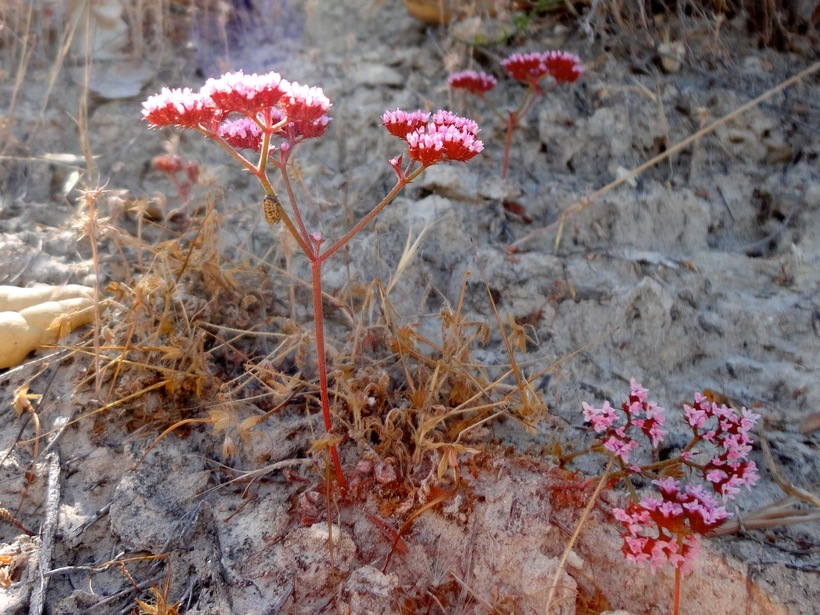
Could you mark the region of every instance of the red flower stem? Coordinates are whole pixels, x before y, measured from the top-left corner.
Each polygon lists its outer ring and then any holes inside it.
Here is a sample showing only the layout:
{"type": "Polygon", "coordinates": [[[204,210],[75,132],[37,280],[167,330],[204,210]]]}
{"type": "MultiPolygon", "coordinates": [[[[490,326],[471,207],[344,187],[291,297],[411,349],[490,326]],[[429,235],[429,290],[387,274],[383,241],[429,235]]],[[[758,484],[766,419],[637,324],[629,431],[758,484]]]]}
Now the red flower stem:
{"type": "MultiPolygon", "coordinates": [[[[279,207],[279,211],[281,220],[306,256],[310,259],[313,255],[313,251],[308,241],[301,235],[283,207],[279,207]]],[[[277,201],[279,200],[275,191],[266,174],[259,175],[253,170],[266,193],[275,197],[277,201]]]]}
{"type": "Polygon", "coordinates": [[[679,615],[680,608],[681,588],[681,571],[680,567],[675,567],[675,583],[674,594],[673,615],[679,615]]]}
{"type": "Polygon", "coordinates": [[[519,117],[523,117],[534,105],[539,96],[544,95],[555,88],[558,83],[554,82],[546,89],[542,89],[537,85],[530,85],[522,100],[521,104],[517,112],[519,117]]]}
{"type": "MultiPolygon", "coordinates": [[[[323,326],[322,285],[321,274],[322,260],[315,254],[309,256],[311,261],[314,316],[314,325],[316,340],[317,359],[319,374],[320,395],[323,415],[326,432],[330,433],[332,429],[327,379],[327,373],[323,326]]],[[[346,485],[336,445],[329,447],[336,475],[342,492],[346,492],[346,485]]]]}
{"type": "Polygon", "coordinates": [[[507,129],[505,141],[505,145],[501,176],[502,178],[506,178],[508,169],[512,135],[517,123],[517,117],[516,112],[508,111],[507,125],[507,129]]]}
{"type": "MultiPolygon", "coordinates": [[[[426,167],[421,167],[398,181],[394,187],[371,211],[323,254],[319,254],[319,247],[312,248],[309,235],[302,219],[287,171],[287,158],[283,157],[281,163],[277,165],[281,172],[292,209],[298,225],[298,230],[285,210],[280,211],[282,221],[285,225],[311,263],[315,340],[319,378],[320,397],[325,428],[327,433],[331,433],[333,427],[331,418],[323,324],[322,285],[321,272],[322,264],[333,254],[345,245],[382,211],[398,194],[403,188],[422,173],[426,167]]],[[[269,134],[265,134],[263,138],[262,152],[258,165],[254,165],[238,153],[223,139],[211,131],[200,129],[205,135],[212,138],[243,166],[257,177],[266,193],[275,196],[276,194],[266,172],[268,156],[269,134]]],[[[343,493],[347,490],[337,447],[334,443],[329,449],[337,479],[343,493]]]]}
{"type": "Polygon", "coordinates": [[[235,159],[244,167],[258,177],[259,172],[256,166],[238,152],[222,138],[218,134],[200,126],[197,130],[207,137],[212,139],[235,159]]]}
{"type": "MultiPolygon", "coordinates": [[[[258,165],[253,164],[238,152],[216,133],[201,127],[198,130],[207,137],[211,138],[251,173],[257,177],[267,194],[273,195],[278,201],[278,197],[266,173],[270,135],[265,134],[263,138],[263,148],[258,165]]],[[[280,213],[282,221],[301,249],[310,259],[313,253],[307,232],[302,236],[284,209],[280,208],[280,213]]],[[[304,230],[296,203],[285,172],[286,163],[280,166],[287,187],[290,200],[302,230],[304,230]]]]}
{"type": "MultiPolygon", "coordinates": [[[[305,242],[309,243],[310,237],[308,232],[305,226],[299,210],[294,192],[289,177],[287,170],[287,158],[283,158],[280,168],[281,173],[288,196],[294,215],[297,224],[300,232],[305,242]]],[[[310,259],[312,252],[306,253],[310,259]]]]}
{"type": "Polygon", "coordinates": [[[266,176],[266,168],[270,153],[269,151],[270,145],[270,139],[271,135],[267,133],[263,133],[262,145],[261,145],[259,161],[257,167],[257,176],[266,176]]]}
{"type": "Polygon", "coordinates": [[[365,216],[340,239],[318,257],[319,262],[323,262],[347,243],[378,215],[398,194],[406,185],[410,183],[422,173],[426,167],[422,167],[412,172],[403,179],[398,181],[391,191],[365,216]]]}
{"type": "MultiPolygon", "coordinates": [[[[284,223],[292,237],[294,238],[302,251],[310,258],[310,249],[309,245],[301,235],[285,210],[280,207],[279,212],[281,217],[281,221],[284,223]]],[[[275,193],[272,189],[267,193],[275,196],[275,193]]]]}
{"type": "MultiPolygon", "coordinates": [[[[512,134],[517,126],[518,120],[530,111],[538,97],[553,89],[558,84],[554,83],[546,90],[542,90],[533,84],[529,85],[518,107],[515,111],[507,111],[508,115],[505,121],[507,125],[507,132],[505,142],[505,146],[501,177],[506,179],[509,163],[509,156],[511,145],[512,134]]],[[[493,112],[500,116],[493,106],[485,100],[493,112]]]]}
{"type": "MultiPolygon", "coordinates": [[[[398,181],[396,185],[376,206],[349,231],[323,254],[318,255],[318,245],[314,251],[306,252],[311,264],[314,316],[315,341],[319,374],[320,396],[325,427],[329,434],[333,428],[331,419],[323,325],[322,285],[321,272],[322,264],[359,232],[395,198],[402,188],[419,175],[425,168],[421,167],[402,180],[398,181]]],[[[346,492],[346,485],[336,444],[330,446],[330,453],[339,485],[342,492],[346,492]]],[[[293,199],[286,172],[283,167],[282,172],[285,180],[289,195],[293,199]]],[[[293,200],[295,214],[299,214],[293,200]]]]}

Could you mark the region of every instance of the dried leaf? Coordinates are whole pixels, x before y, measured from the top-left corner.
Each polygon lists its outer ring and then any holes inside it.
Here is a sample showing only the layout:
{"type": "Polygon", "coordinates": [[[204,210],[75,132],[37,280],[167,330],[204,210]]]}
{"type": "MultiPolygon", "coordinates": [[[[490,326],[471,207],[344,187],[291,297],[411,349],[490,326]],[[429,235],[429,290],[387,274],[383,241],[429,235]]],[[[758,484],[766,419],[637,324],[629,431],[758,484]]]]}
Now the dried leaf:
{"type": "Polygon", "coordinates": [[[820,413],[813,413],[807,417],[802,420],[800,424],[799,430],[801,434],[808,434],[820,429],[820,413]]]}
{"type": "Polygon", "coordinates": [[[28,383],[17,388],[14,392],[12,404],[19,417],[25,412],[35,413],[35,410],[31,403],[31,399],[37,403],[42,398],[42,394],[32,394],[28,393],[28,383]]]}

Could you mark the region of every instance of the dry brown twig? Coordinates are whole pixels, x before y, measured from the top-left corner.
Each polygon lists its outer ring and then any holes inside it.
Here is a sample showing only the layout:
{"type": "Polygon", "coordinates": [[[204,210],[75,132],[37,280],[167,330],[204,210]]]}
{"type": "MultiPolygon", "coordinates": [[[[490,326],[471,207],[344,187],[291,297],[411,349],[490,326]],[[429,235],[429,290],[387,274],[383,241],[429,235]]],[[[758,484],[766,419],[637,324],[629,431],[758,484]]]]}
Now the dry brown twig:
{"type": "Polygon", "coordinates": [[[565,569],[573,547],[579,536],[582,529],[594,506],[600,492],[608,480],[610,471],[615,458],[611,457],[594,491],[585,507],[572,535],[569,540],[561,557],[550,587],[546,603],[545,611],[545,615],[549,615],[551,606],[554,599],[555,592],[559,585],[559,580],[562,573],[565,569]]]}

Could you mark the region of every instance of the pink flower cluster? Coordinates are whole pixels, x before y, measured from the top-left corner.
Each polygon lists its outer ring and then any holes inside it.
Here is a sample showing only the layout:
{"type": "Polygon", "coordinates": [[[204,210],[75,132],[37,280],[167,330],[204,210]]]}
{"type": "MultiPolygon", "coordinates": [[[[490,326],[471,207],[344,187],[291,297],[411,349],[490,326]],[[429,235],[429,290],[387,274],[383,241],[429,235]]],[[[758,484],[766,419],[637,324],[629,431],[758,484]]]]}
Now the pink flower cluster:
{"type": "Polygon", "coordinates": [[[514,53],[501,62],[504,67],[515,80],[536,86],[539,81],[546,76],[550,74],[557,83],[570,83],[575,81],[580,77],[584,70],[579,57],[563,51],[554,50],[541,53],[514,53]]]}
{"type": "Polygon", "coordinates": [[[570,83],[575,82],[581,75],[584,71],[580,58],[576,55],[558,50],[552,50],[543,53],[543,61],[546,66],[549,73],[559,84],[563,82],[570,83]]]}
{"type": "Polygon", "coordinates": [[[466,70],[452,75],[447,79],[450,86],[454,88],[465,89],[476,95],[482,96],[487,92],[493,89],[497,83],[495,77],[486,73],[470,70],[466,70]]]}
{"type": "Polygon", "coordinates": [[[438,111],[432,115],[428,112],[418,111],[408,113],[400,109],[393,111],[386,111],[382,117],[382,123],[391,134],[407,142],[409,158],[420,162],[424,168],[443,161],[458,161],[465,162],[471,159],[483,150],[483,143],[476,138],[479,128],[476,122],[444,110],[438,111]]]}
{"type": "Polygon", "coordinates": [[[490,107],[494,114],[506,122],[507,133],[501,175],[505,178],[509,165],[510,144],[513,132],[521,118],[531,109],[538,98],[546,92],[539,83],[546,77],[551,76],[553,85],[576,81],[584,71],[577,56],[561,51],[549,51],[541,53],[514,53],[502,61],[502,65],[512,77],[529,85],[524,92],[522,102],[514,109],[510,109],[503,113],[497,109],[485,96],[497,83],[496,78],[489,74],[473,70],[467,70],[451,75],[448,80],[451,87],[466,90],[478,96],[490,107]]]}
{"type": "Polygon", "coordinates": [[[647,390],[633,379],[630,382],[629,399],[621,405],[622,424],[615,426],[618,419],[617,411],[606,401],[602,407],[596,408],[585,402],[581,403],[585,420],[591,423],[596,433],[604,433],[602,440],[604,448],[620,458],[623,463],[629,464],[629,453],[639,447],[639,443],[630,435],[637,429],[651,440],[652,447],[656,448],[668,432],[662,428],[665,421],[665,409],[654,402],[647,401],[647,390]]]}
{"type": "MultiPolygon", "coordinates": [[[[538,87],[538,82],[549,74],[557,83],[573,83],[580,77],[584,70],[579,57],[573,54],[557,50],[540,53],[514,53],[502,61],[502,65],[514,79],[538,87]]],[[[493,89],[497,83],[496,79],[492,75],[472,69],[452,74],[448,79],[450,86],[454,88],[465,89],[480,96],[493,89]]]]}
{"type": "MultiPolygon", "coordinates": [[[[680,481],[670,476],[652,482],[660,493],[660,497],[646,496],[624,508],[613,508],[613,515],[624,527],[623,552],[627,560],[650,564],[652,568],[667,561],[686,572],[696,554],[698,536],[712,530],[728,518],[729,514],[718,498],[724,502],[734,497],[742,485],[750,489],[759,479],[755,463],[748,459],[752,442],[750,432],[760,417],[744,408],[739,412],[724,405],[719,405],[696,393],[693,405],[683,405],[685,417],[693,432],[693,440],[681,453],[678,460],[680,464],[696,471],[711,488],[715,495],[696,484],[682,485],[680,481]],[[714,449],[710,458],[704,449],[706,443],[714,449]],[[697,463],[702,456],[709,458],[705,463],[697,463]]],[[[585,420],[591,423],[596,433],[606,433],[603,446],[626,463],[628,454],[639,445],[626,432],[631,427],[636,427],[652,441],[653,448],[658,446],[667,432],[662,429],[664,410],[654,403],[647,401],[647,391],[632,379],[629,398],[621,408],[627,424],[616,427],[618,415],[608,402],[598,409],[584,402],[583,411],[585,420]]],[[[633,466],[627,469],[641,474],[641,469],[633,466]]]]}
{"type": "Polygon", "coordinates": [[[194,129],[222,139],[234,148],[261,151],[264,134],[281,137],[285,151],[304,139],[320,137],[324,134],[330,119],[327,113],[331,104],[320,88],[306,86],[284,80],[278,73],[272,72],[261,75],[244,73],[240,71],[226,73],[215,79],[209,79],[197,93],[189,89],[163,89],[160,93],[149,97],[143,104],[143,118],[154,128],[173,126],[185,129],[194,129]],[[240,118],[230,118],[230,114],[239,114],[240,118]]]}
{"type": "Polygon", "coordinates": [[[684,490],[676,479],[669,477],[653,481],[662,497],[643,497],[639,503],[631,502],[626,509],[613,508],[613,515],[624,527],[624,545],[622,550],[626,559],[636,563],[649,563],[653,570],[659,565],[668,561],[675,567],[687,571],[697,554],[698,534],[703,534],[722,523],[729,515],[725,508],[719,505],[713,496],[697,485],[687,485],[684,490]]]}
{"type": "Polygon", "coordinates": [[[726,498],[733,498],[742,486],[750,488],[759,480],[756,463],[748,459],[752,443],[750,431],[761,417],[743,407],[740,414],[723,404],[719,406],[696,392],[693,405],[683,405],[687,421],[692,428],[697,440],[708,441],[718,452],[700,467],[694,463],[699,453],[694,447],[684,453],[684,459],[701,470],[703,478],[711,484],[714,491],[726,498]]]}

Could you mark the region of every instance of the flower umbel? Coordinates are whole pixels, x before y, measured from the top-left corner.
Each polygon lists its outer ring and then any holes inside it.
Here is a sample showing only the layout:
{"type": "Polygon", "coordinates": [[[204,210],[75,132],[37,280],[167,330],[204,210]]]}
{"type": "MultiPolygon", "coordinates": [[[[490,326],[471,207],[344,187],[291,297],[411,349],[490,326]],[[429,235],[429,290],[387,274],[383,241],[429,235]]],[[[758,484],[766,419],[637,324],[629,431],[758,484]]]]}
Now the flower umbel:
{"type": "Polygon", "coordinates": [[[192,92],[189,88],[179,89],[173,89],[163,88],[160,93],[149,97],[143,104],[142,118],[150,124],[152,128],[159,128],[169,126],[175,126],[185,129],[209,125],[214,120],[219,118],[220,114],[200,94],[192,92]]]}
{"type": "Polygon", "coordinates": [[[495,77],[486,73],[470,70],[467,70],[453,74],[448,78],[448,82],[452,88],[465,89],[474,94],[481,96],[495,87],[497,83],[495,77]]]}
{"type": "Polygon", "coordinates": [[[684,405],[684,412],[687,420],[694,433],[696,442],[703,441],[710,443],[716,453],[703,464],[699,466],[695,461],[706,452],[693,446],[690,450],[691,465],[699,470],[703,479],[709,482],[715,492],[727,498],[733,498],[742,486],[751,488],[759,479],[755,462],[747,459],[752,443],[750,433],[760,416],[744,408],[739,413],[723,404],[719,405],[696,392],[692,406],[684,405]],[[701,431],[712,426],[704,432],[701,431]]]}
{"type": "Polygon", "coordinates": [[[480,97],[497,117],[506,124],[507,133],[501,175],[506,178],[509,162],[509,155],[513,132],[519,121],[534,105],[539,96],[546,92],[541,82],[551,75],[551,86],[554,87],[562,83],[570,83],[576,81],[584,71],[578,56],[562,51],[554,50],[544,52],[514,53],[504,59],[501,63],[511,77],[528,85],[517,107],[502,111],[498,110],[487,98],[486,93],[493,89],[497,83],[495,77],[486,73],[472,70],[466,70],[451,75],[448,80],[451,87],[466,90],[480,97]]]}
{"type": "Polygon", "coordinates": [[[281,102],[281,106],[289,120],[294,121],[315,122],[324,116],[331,106],[329,99],[325,96],[321,88],[308,86],[294,82],[288,89],[281,102]]]}
{"type": "Polygon", "coordinates": [[[234,148],[239,149],[247,149],[260,152],[262,144],[262,132],[257,123],[246,117],[237,119],[224,121],[220,126],[218,135],[234,148]]]}
{"type": "Polygon", "coordinates": [[[402,139],[406,138],[408,134],[424,126],[430,120],[430,113],[419,110],[411,113],[408,113],[398,108],[394,111],[385,111],[382,117],[382,124],[392,135],[402,139]]]}
{"type": "Polygon", "coordinates": [[[502,61],[502,64],[513,78],[524,83],[535,84],[549,73],[548,68],[544,60],[544,54],[535,52],[526,54],[520,53],[514,53],[502,61]]]}
{"type": "Polygon", "coordinates": [[[696,393],[693,405],[683,405],[684,415],[693,433],[693,439],[677,457],[643,467],[626,466],[629,453],[639,445],[628,433],[637,429],[657,448],[667,433],[663,428],[665,410],[648,399],[648,391],[633,379],[628,400],[621,405],[620,412],[625,423],[618,426],[618,413],[607,401],[599,408],[582,402],[584,419],[591,424],[596,433],[604,434],[602,446],[621,460],[624,476],[633,473],[666,476],[651,481],[661,496],[637,497],[624,508],[613,508],[612,515],[622,524],[624,544],[622,549],[626,560],[649,564],[654,569],[660,564],[668,562],[683,572],[688,571],[697,552],[698,537],[717,527],[730,516],[722,503],[734,497],[741,486],[752,487],[758,479],[756,465],[747,458],[751,448],[750,431],[760,417],[744,408],[739,412],[724,405],[719,405],[696,393]],[[693,472],[688,479],[697,476],[712,488],[710,492],[698,483],[683,484],[683,480],[670,475],[681,476],[686,468],[693,472]]]}
{"type": "Polygon", "coordinates": [[[466,162],[483,150],[483,143],[466,130],[460,130],[453,126],[441,126],[432,123],[407,135],[408,153],[411,158],[420,162],[423,166],[427,167],[443,161],[457,161],[466,162]]]}
{"type": "Polygon", "coordinates": [[[576,81],[584,71],[580,58],[573,54],[557,50],[548,51],[543,54],[543,61],[550,75],[559,83],[570,83],[576,81]]]}
{"type": "Polygon", "coordinates": [[[659,488],[661,498],[643,497],[638,503],[632,502],[625,509],[615,508],[611,513],[623,526],[625,532],[623,551],[626,560],[638,563],[648,562],[653,570],[660,564],[668,562],[685,572],[689,570],[697,553],[698,534],[703,534],[721,524],[729,515],[725,508],[717,503],[716,499],[696,485],[689,485],[683,490],[679,482],[672,477],[651,482],[659,488]]]}
{"type": "Polygon", "coordinates": [[[665,410],[654,402],[647,402],[647,391],[633,379],[630,383],[630,392],[628,400],[621,405],[620,411],[623,423],[616,427],[614,426],[618,418],[617,411],[611,407],[608,401],[600,408],[596,408],[582,401],[583,414],[586,421],[591,423],[596,433],[603,433],[602,443],[604,448],[619,457],[624,464],[629,464],[629,453],[640,446],[633,436],[637,436],[637,430],[650,440],[653,448],[657,447],[668,432],[662,428],[665,421],[665,410]]]}
{"type": "Polygon", "coordinates": [[[290,89],[290,84],[277,73],[271,72],[261,75],[255,73],[246,75],[240,70],[235,72],[228,72],[215,79],[209,79],[200,91],[200,95],[205,99],[210,101],[214,107],[220,109],[226,114],[233,112],[252,117],[266,109],[275,106],[290,89]]]}
{"type": "Polygon", "coordinates": [[[479,128],[474,121],[443,110],[437,111],[431,118],[429,113],[420,111],[408,113],[398,109],[394,111],[387,111],[383,116],[383,123],[388,131],[406,141],[410,158],[421,163],[424,168],[445,161],[468,161],[483,150],[483,143],[476,138],[479,128]]]}

